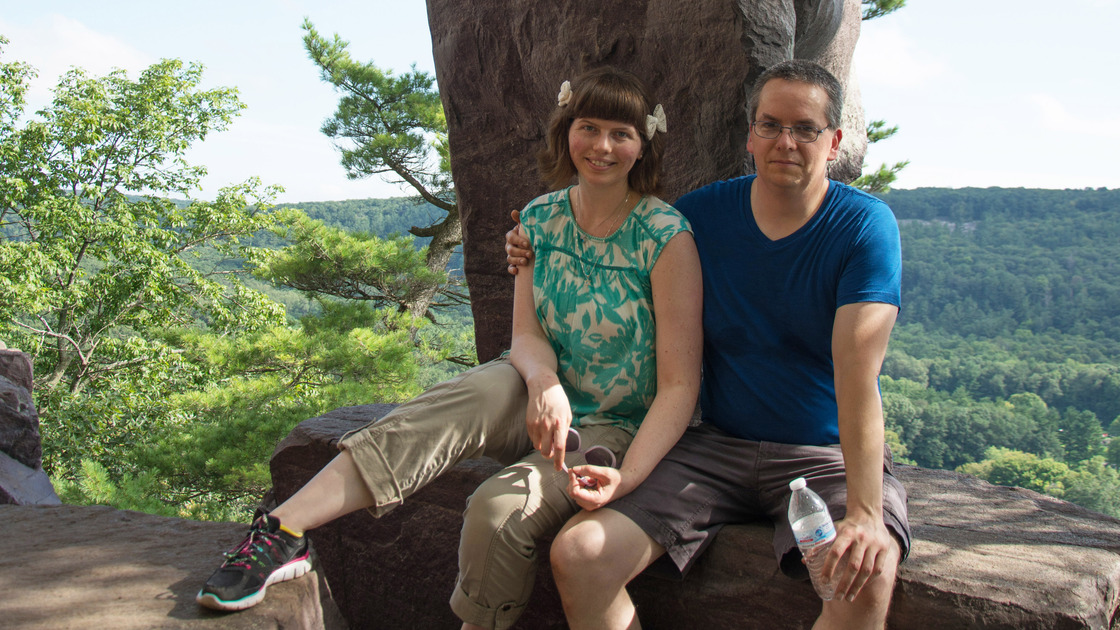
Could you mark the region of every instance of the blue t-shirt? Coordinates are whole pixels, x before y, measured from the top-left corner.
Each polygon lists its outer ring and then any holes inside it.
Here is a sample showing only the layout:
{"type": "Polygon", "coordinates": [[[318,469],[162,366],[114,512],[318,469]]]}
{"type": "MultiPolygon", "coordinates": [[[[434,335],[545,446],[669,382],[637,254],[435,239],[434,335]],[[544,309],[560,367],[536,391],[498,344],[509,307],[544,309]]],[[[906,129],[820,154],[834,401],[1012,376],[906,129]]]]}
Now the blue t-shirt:
{"type": "Polygon", "coordinates": [[[686,195],[674,205],[691,223],[700,256],[704,279],[702,419],[735,436],[750,440],[813,445],[837,444],[839,439],[831,344],[835,310],[847,303],[882,302],[900,306],[901,250],[897,223],[891,209],[876,197],[832,180],[819,210],[796,232],[773,242],[760,231],[751,212],[750,193],[754,175],[711,184],[686,195]]]}

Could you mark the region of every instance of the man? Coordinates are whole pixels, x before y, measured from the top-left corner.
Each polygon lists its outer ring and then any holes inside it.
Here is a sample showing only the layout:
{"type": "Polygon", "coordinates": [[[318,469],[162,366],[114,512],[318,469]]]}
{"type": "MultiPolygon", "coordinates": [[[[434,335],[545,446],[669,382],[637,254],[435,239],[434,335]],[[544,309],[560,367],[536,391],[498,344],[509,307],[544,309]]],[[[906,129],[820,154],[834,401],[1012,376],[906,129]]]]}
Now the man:
{"type": "MultiPolygon", "coordinates": [[[[829,506],[838,532],[822,571],[826,579],[838,575],[835,598],[824,603],[814,628],[883,628],[898,565],[910,549],[905,491],[891,473],[877,378],[900,303],[901,258],[897,223],[885,203],[826,177],[826,165],[837,156],[843,98],[839,81],[816,63],[794,60],[771,67],[756,82],[749,100],[752,127],[747,147],[754,157],[758,175],[708,185],[681,198],[675,206],[691,221],[700,254],[704,281],[704,378],[701,390],[702,425],[689,430],[640,487],[600,509],[596,487],[569,486],[585,511],[572,518],[552,545],[551,562],[571,628],[640,628],[624,584],[663,555],[683,575],[724,523],[770,518],[775,526],[774,551],[783,571],[792,576],[806,575],[785,515],[791,480],[802,475],[829,506]]],[[[517,249],[524,242],[511,233],[510,264],[522,264],[530,252],[517,249]]]]}

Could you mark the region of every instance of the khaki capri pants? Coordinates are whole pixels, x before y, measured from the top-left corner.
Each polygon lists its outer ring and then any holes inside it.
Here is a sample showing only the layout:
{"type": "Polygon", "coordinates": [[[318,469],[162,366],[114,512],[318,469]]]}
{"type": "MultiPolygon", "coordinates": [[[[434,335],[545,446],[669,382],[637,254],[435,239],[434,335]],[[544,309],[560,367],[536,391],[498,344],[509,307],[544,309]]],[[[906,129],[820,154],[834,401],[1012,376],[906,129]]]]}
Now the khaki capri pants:
{"type": "MultiPolygon", "coordinates": [[[[434,387],[379,420],[345,435],[338,446],[349,451],[376,503],[368,509],[377,517],[400,505],[404,499],[461,461],[486,456],[508,466],[480,485],[467,502],[459,550],[459,575],[450,601],[453,611],[465,622],[500,630],[510,627],[523,612],[532,590],[536,571],[536,540],[557,533],[563,524],[581,509],[567,494],[567,477],[534,449],[527,434],[525,415],[528,399],[525,383],[508,359],[500,358],[472,369],[434,387]]],[[[597,425],[579,428],[583,445],[605,445],[621,460],[633,436],[616,426],[597,425]]],[[[582,454],[568,453],[568,466],[585,464],[582,454]]]]}

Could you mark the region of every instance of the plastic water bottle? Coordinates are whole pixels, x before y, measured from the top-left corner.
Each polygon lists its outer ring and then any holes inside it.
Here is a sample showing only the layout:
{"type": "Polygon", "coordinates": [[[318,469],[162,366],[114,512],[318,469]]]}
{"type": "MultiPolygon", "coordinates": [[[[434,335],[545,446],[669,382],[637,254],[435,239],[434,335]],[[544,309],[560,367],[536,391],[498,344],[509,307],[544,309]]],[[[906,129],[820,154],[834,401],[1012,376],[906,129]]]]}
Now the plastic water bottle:
{"type": "Polygon", "coordinates": [[[805,479],[799,476],[788,484],[792,492],[789,504],[788,517],[799,548],[806,561],[814,588],[822,600],[828,601],[833,598],[839,572],[835,572],[831,583],[824,583],[820,576],[825,557],[836,536],[834,525],[825,503],[817,494],[807,487],[805,479]]]}

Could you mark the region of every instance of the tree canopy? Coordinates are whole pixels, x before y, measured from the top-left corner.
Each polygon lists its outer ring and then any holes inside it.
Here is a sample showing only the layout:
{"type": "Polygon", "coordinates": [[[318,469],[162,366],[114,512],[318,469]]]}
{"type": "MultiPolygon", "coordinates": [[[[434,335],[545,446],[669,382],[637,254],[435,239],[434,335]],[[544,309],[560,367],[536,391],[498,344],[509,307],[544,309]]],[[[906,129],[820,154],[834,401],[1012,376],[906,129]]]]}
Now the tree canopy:
{"type": "Polygon", "coordinates": [[[415,316],[435,317],[429,310],[438,294],[460,303],[466,299],[442,276],[456,247],[461,245],[463,236],[457,201],[451,176],[446,123],[439,94],[432,76],[414,69],[399,76],[374,65],[353,60],[348,51],[348,43],[336,35],[329,40],[317,32],[310,20],[305,20],[303,42],[310,58],[319,67],[322,79],[334,86],[341,94],[337,111],[321,128],[324,133],[337,141],[348,177],[358,178],[382,174],[391,174],[414,189],[424,201],[446,212],[442,219],[429,225],[411,227],[409,231],[416,236],[430,239],[425,253],[429,276],[413,285],[414,289],[400,307],[415,316]]]}
{"type": "MultiPolygon", "coordinates": [[[[36,366],[37,387],[50,391],[63,382],[72,393],[122,367],[147,360],[145,354],[122,340],[121,331],[144,332],[201,317],[219,329],[247,328],[281,320],[283,314],[271,303],[231,278],[218,279],[193,269],[187,257],[202,245],[230,251],[240,239],[271,224],[268,202],[278,189],[252,181],[224,188],[215,201],[196,201],[185,206],[170,202],[165,195],[193,193],[205,168],[188,164],[184,156],[193,143],[225,128],[243,106],[232,88],[200,89],[201,67],[166,59],[148,68],[134,81],[118,70],[98,79],[75,68],[61,78],[52,103],[21,128],[14,123],[22,109],[9,106],[5,112],[0,147],[5,175],[0,213],[0,317],[8,323],[2,333],[43,360],[36,366]]],[[[12,104],[21,104],[20,69],[5,71],[12,104]]]]}

